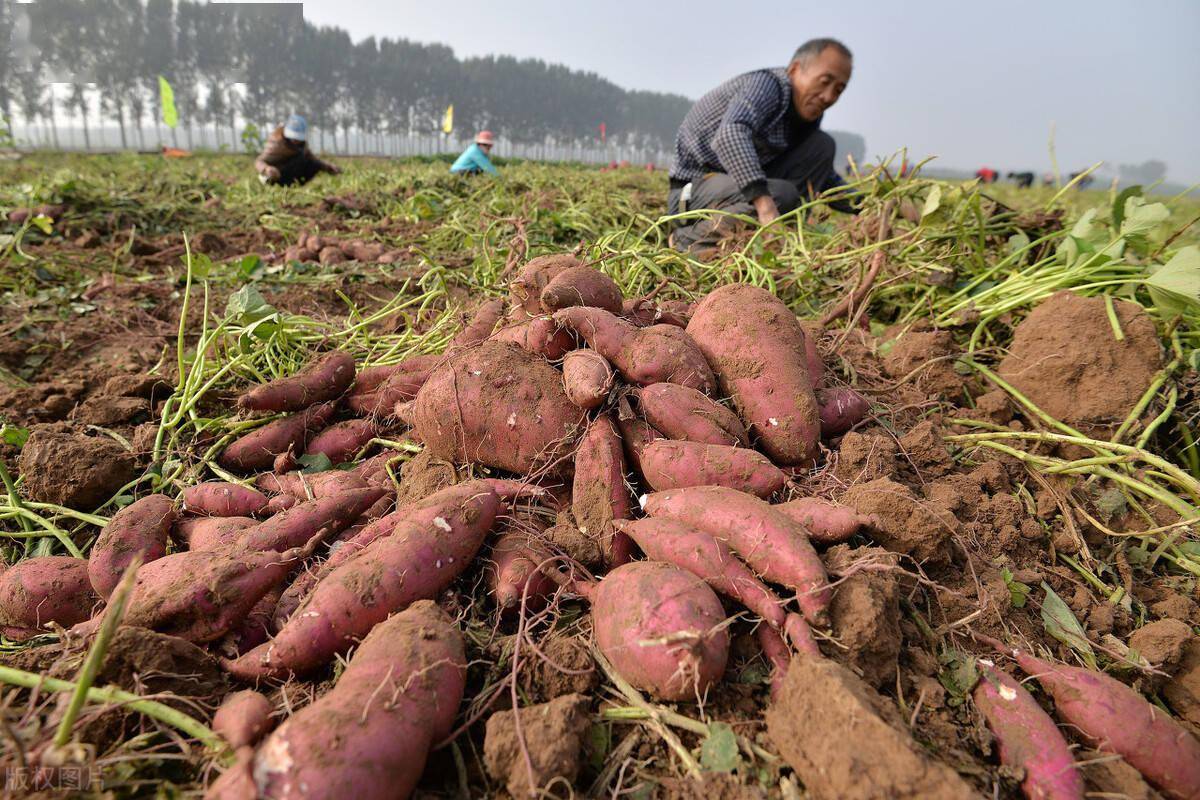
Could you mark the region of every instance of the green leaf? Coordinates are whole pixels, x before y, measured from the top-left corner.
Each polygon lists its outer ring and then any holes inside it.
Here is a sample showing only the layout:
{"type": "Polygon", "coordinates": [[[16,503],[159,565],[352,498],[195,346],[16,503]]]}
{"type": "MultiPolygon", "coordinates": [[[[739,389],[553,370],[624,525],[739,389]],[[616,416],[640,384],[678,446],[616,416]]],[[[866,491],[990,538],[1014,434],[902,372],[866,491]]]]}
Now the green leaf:
{"type": "Polygon", "coordinates": [[[736,736],[728,723],[716,722],[709,726],[709,732],[701,746],[700,753],[700,763],[707,770],[717,772],[731,772],[738,767],[741,762],[736,736]]]}
{"type": "Polygon", "coordinates": [[[1122,236],[1129,237],[1144,235],[1169,218],[1171,212],[1163,203],[1148,203],[1143,197],[1129,197],[1125,203],[1125,215],[1118,229],[1122,236]]]}
{"type": "Polygon", "coordinates": [[[261,258],[256,254],[248,254],[241,259],[237,269],[237,274],[238,278],[244,281],[254,277],[255,273],[260,270],[262,263],[261,258]]]}
{"type": "Polygon", "coordinates": [[[1200,310],[1200,247],[1191,245],[1182,248],[1165,264],[1156,268],[1146,280],[1152,299],[1163,316],[1169,318],[1183,313],[1190,306],[1200,310]]]}
{"type": "Polygon", "coordinates": [[[1126,201],[1132,197],[1140,197],[1143,193],[1143,189],[1141,185],[1134,185],[1127,188],[1120,192],[1113,202],[1112,209],[1112,216],[1114,228],[1119,230],[1125,217],[1126,201]]]}
{"type": "Polygon", "coordinates": [[[53,220],[47,216],[38,214],[30,220],[31,224],[38,228],[43,234],[50,235],[53,231],[53,220]]]}
{"type": "Polygon", "coordinates": [[[166,78],[160,75],[158,78],[160,94],[160,104],[162,112],[162,120],[164,124],[173,129],[177,126],[178,116],[174,100],[173,90],[166,78]]]}
{"type": "Polygon", "coordinates": [[[1082,627],[1068,606],[1044,580],[1041,585],[1045,593],[1041,613],[1046,632],[1078,653],[1089,667],[1096,668],[1095,654],[1082,627]]]}
{"type": "Polygon", "coordinates": [[[604,764],[611,749],[611,725],[597,723],[591,725],[587,730],[585,736],[585,751],[588,761],[592,768],[598,771],[603,768],[604,764]]]}
{"type": "Polygon", "coordinates": [[[333,467],[333,464],[327,455],[323,453],[307,454],[300,456],[296,462],[302,465],[301,472],[307,474],[322,472],[329,470],[333,467]]]}
{"type": "Polygon", "coordinates": [[[226,316],[238,324],[247,325],[263,320],[277,313],[276,309],[267,302],[253,285],[247,284],[232,294],[229,298],[226,308],[226,316]]]}
{"type": "Polygon", "coordinates": [[[964,652],[951,647],[945,647],[939,656],[939,661],[943,666],[938,676],[939,681],[951,696],[947,702],[951,707],[961,705],[964,701],[966,696],[974,687],[978,679],[978,674],[974,658],[964,652]]]}
{"type": "Polygon", "coordinates": [[[1010,593],[1010,600],[1012,607],[1021,608],[1025,606],[1032,587],[1019,581],[1014,580],[1012,572],[1005,567],[1001,573],[1004,580],[1010,593]]]}
{"type": "Polygon", "coordinates": [[[935,183],[927,196],[920,216],[924,218],[931,215],[937,211],[940,205],[942,196],[942,190],[940,186],[935,183]]]}
{"type": "Polygon", "coordinates": [[[23,447],[28,440],[30,433],[28,428],[12,426],[6,424],[0,427],[0,441],[7,445],[13,446],[19,449],[23,447]]]}

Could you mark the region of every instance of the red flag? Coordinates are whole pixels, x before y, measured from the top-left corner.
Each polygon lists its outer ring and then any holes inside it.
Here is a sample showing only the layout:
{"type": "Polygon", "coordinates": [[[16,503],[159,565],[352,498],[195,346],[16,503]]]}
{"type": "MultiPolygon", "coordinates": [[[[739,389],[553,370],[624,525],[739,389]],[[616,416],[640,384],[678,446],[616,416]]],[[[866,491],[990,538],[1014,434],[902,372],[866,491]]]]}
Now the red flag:
{"type": "Polygon", "coordinates": [[[604,142],[606,141],[606,125],[603,121],[599,125],[599,132],[601,141],[604,142]]]}

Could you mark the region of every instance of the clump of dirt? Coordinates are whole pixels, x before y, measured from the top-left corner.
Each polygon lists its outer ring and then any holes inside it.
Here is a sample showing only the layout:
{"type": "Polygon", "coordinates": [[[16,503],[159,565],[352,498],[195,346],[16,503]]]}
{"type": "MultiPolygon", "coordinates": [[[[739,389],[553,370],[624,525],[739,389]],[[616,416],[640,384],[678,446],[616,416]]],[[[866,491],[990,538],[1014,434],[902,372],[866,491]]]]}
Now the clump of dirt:
{"type": "Polygon", "coordinates": [[[590,703],[589,697],[570,693],[546,703],[520,709],[520,725],[527,762],[517,735],[515,713],[511,710],[496,712],[487,719],[483,756],[489,773],[495,780],[503,782],[512,797],[541,796],[567,796],[580,770],[584,736],[590,724],[588,710],[590,703]]]}
{"type": "Polygon", "coordinates": [[[1167,681],[1163,689],[1163,695],[1171,707],[1186,721],[1197,727],[1197,735],[1200,735],[1200,639],[1194,638],[1184,648],[1179,665],[1171,679],[1167,681]]]}
{"type": "Polygon", "coordinates": [[[132,626],[123,626],[118,629],[110,643],[103,666],[97,678],[97,685],[113,684],[128,690],[151,694],[168,693],[191,698],[216,697],[227,689],[226,677],[213,656],[203,649],[183,639],[132,626]]]}
{"type": "Polygon", "coordinates": [[[830,610],[834,637],[840,646],[832,651],[835,657],[855,671],[870,685],[877,689],[895,678],[902,641],[900,622],[900,588],[896,579],[886,571],[878,571],[877,567],[895,566],[899,558],[882,548],[870,547],[852,548],[839,544],[825,553],[825,562],[830,572],[845,577],[837,582],[830,610]]]}
{"type": "Polygon", "coordinates": [[[951,767],[929,758],[907,732],[894,704],[882,698],[845,667],[825,659],[802,657],[793,660],[779,696],[766,713],[770,742],[802,780],[811,798],[848,800],[877,798],[957,800],[976,797],[976,793],[951,767]]]}
{"type": "Polygon", "coordinates": [[[736,774],[705,771],[697,777],[675,778],[668,778],[661,781],[664,792],[661,796],[661,800],[694,800],[699,797],[708,800],[764,800],[769,795],[760,787],[743,783],[736,774]]]}
{"type": "Polygon", "coordinates": [[[65,425],[36,425],[21,452],[18,467],[24,481],[23,488],[31,500],[61,505],[77,510],[92,511],[106,501],[120,488],[136,476],[136,465],[133,455],[110,438],[91,437],[71,432],[65,425]]]}
{"type": "Polygon", "coordinates": [[[436,492],[455,484],[461,480],[454,465],[447,461],[434,457],[427,447],[400,467],[400,482],[396,501],[397,507],[421,500],[436,492]]]}
{"type": "Polygon", "coordinates": [[[882,365],[887,375],[897,381],[906,380],[928,394],[948,398],[960,397],[962,393],[963,379],[953,368],[953,357],[957,352],[951,332],[913,329],[902,332],[887,343],[889,347],[882,357],[882,365]]]}
{"type": "Polygon", "coordinates": [[[1181,621],[1167,618],[1151,622],[1134,631],[1129,638],[1128,646],[1152,665],[1168,672],[1173,671],[1183,658],[1184,649],[1192,639],[1192,631],[1189,625],[1181,621]]]}
{"type": "Polygon", "coordinates": [[[918,472],[922,478],[938,477],[952,472],[955,468],[953,460],[945,446],[940,428],[930,420],[925,420],[904,434],[899,441],[899,449],[904,453],[904,460],[918,472]]]}
{"type": "Polygon", "coordinates": [[[91,397],[75,408],[71,418],[79,424],[106,427],[134,425],[148,420],[151,410],[149,401],[135,397],[115,397],[97,394],[91,397]]]}
{"type": "Polygon", "coordinates": [[[571,520],[569,511],[559,515],[557,523],[542,534],[543,539],[579,563],[592,568],[602,563],[602,555],[598,539],[584,534],[571,520]]]}
{"type": "Polygon", "coordinates": [[[1057,293],[1036,307],[1015,329],[1009,353],[998,367],[998,373],[1031,401],[1052,416],[1088,434],[1107,438],[1131,411],[1162,365],[1162,351],[1155,325],[1147,313],[1133,302],[1114,301],[1114,308],[1125,340],[1118,341],[1107,315],[1105,301],[1100,297],[1086,298],[1067,291],[1057,293]]]}
{"type": "Polygon", "coordinates": [[[933,503],[919,499],[909,488],[888,478],[879,478],[867,483],[851,486],[841,501],[854,508],[858,513],[874,517],[871,537],[890,551],[909,555],[918,562],[943,563],[949,558],[945,545],[949,537],[959,532],[959,523],[954,516],[933,503]]]}
{"type": "Polygon", "coordinates": [[[1086,786],[1088,796],[1121,798],[1121,800],[1161,800],[1161,795],[1149,786],[1138,771],[1117,755],[1086,750],[1077,753],[1075,757],[1076,763],[1081,765],[1081,770],[1086,786]]]}
{"type": "Polygon", "coordinates": [[[896,441],[891,436],[875,433],[850,431],[842,438],[834,470],[835,476],[848,483],[866,482],[894,474],[898,448],[896,441]]]}
{"type": "Polygon", "coordinates": [[[599,676],[592,657],[585,642],[580,638],[562,635],[553,635],[540,646],[545,659],[541,661],[539,668],[539,682],[546,699],[552,699],[571,694],[590,694],[599,683],[599,676]]]}

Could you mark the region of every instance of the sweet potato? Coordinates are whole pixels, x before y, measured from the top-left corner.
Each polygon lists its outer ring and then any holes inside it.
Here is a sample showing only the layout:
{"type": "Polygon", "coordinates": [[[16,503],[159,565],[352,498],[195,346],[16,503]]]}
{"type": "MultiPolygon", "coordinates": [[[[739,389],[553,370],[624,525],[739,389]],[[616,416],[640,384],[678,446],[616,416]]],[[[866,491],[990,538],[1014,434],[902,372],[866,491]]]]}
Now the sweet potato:
{"type": "Polygon", "coordinates": [[[638,390],[636,395],[641,412],[648,423],[668,438],[728,446],[749,446],[749,438],[744,426],[734,413],[695,389],[669,383],[656,383],[638,390]]]}
{"type": "Polygon", "coordinates": [[[292,495],[285,494],[281,494],[273,497],[269,500],[265,510],[268,516],[274,515],[287,510],[295,506],[299,502],[298,498],[292,495]]]}
{"type": "Polygon", "coordinates": [[[662,700],[676,701],[700,698],[723,673],[728,659],[729,635],[724,623],[725,615],[719,599],[704,581],[689,572],[661,562],[641,561],[625,564],[613,570],[590,592],[594,630],[597,646],[620,674],[634,686],[662,700]]]}
{"type": "Polygon", "coordinates": [[[820,418],[806,359],[806,338],[796,316],[772,293],[754,286],[735,284],[715,289],[700,302],[686,329],[718,377],[722,393],[731,397],[735,408],[760,448],[778,465],[806,465],[815,457],[820,431],[820,418]]]}
{"type": "Polygon", "coordinates": [[[528,536],[520,533],[508,533],[498,539],[493,546],[486,567],[486,575],[490,594],[503,614],[514,614],[520,609],[524,597],[526,612],[537,612],[545,606],[546,600],[557,588],[558,584],[543,571],[552,567],[548,565],[539,570],[539,566],[550,560],[550,555],[528,536]]]}
{"type": "Polygon", "coordinates": [[[234,622],[230,629],[215,645],[216,651],[229,658],[234,658],[259,646],[268,640],[273,630],[273,614],[282,594],[282,588],[277,584],[263,595],[260,599],[242,619],[234,622]]]}
{"type": "Polygon", "coordinates": [[[445,358],[441,355],[422,355],[411,357],[395,365],[371,367],[359,374],[352,389],[346,396],[346,404],[353,412],[364,415],[389,416],[396,403],[413,399],[431,371],[445,358]]]}
{"type": "Polygon", "coordinates": [[[264,511],[268,503],[268,498],[261,492],[254,488],[222,481],[209,481],[188,487],[181,495],[183,510],[189,514],[220,517],[254,516],[264,511]]]}
{"type": "Polygon", "coordinates": [[[528,316],[535,316],[546,313],[541,304],[541,293],[549,282],[558,274],[568,269],[580,266],[579,260],[571,254],[556,254],[536,257],[527,262],[510,286],[510,298],[515,306],[520,307],[528,316]]]}
{"type": "Polygon", "coordinates": [[[589,425],[576,453],[571,511],[579,531],[598,544],[606,567],[616,566],[629,560],[632,547],[628,538],[614,529],[612,524],[615,519],[628,519],[631,515],[631,498],[625,479],[625,465],[620,437],[609,415],[600,415],[589,425]]]}
{"type": "Polygon", "coordinates": [[[221,549],[237,539],[242,532],[259,524],[259,520],[248,517],[195,517],[180,520],[175,527],[175,538],[186,544],[186,549],[194,551],[208,551],[221,549]]]}
{"type": "Polygon", "coordinates": [[[573,404],[581,408],[590,410],[602,404],[608,396],[613,386],[614,378],[613,370],[606,360],[592,349],[581,349],[568,352],[563,359],[562,366],[564,391],[573,404]]]}
{"type": "Polygon", "coordinates": [[[864,527],[871,525],[873,521],[871,517],[859,513],[850,507],[836,504],[817,498],[806,497],[775,505],[771,507],[784,514],[805,528],[811,541],[826,545],[832,545],[847,541],[864,527]]]}
{"type": "Polygon", "coordinates": [[[435,457],[458,463],[473,462],[525,475],[544,468],[560,472],[566,465],[561,462],[582,426],[584,412],[569,401],[563,389],[560,373],[542,359],[511,345],[490,341],[457,355],[433,372],[413,402],[412,417],[416,433],[435,457]]]}
{"type": "Polygon", "coordinates": [[[765,498],[775,493],[785,485],[788,477],[759,452],[748,448],[683,441],[661,440],[645,445],[640,456],[641,472],[647,484],[656,491],[694,486],[720,485],[765,498]]]}
{"type": "Polygon", "coordinates": [[[274,473],[263,473],[255,478],[255,485],[262,491],[293,496],[301,500],[326,496],[357,488],[366,488],[371,485],[362,475],[361,468],[346,470],[331,469],[315,473],[295,471],[282,474],[274,473]]]}
{"type": "Polygon", "coordinates": [[[1024,772],[1022,791],[1029,800],[1082,800],[1084,793],[1083,780],[1075,765],[1070,749],[1055,723],[1024,687],[1010,676],[983,660],[979,662],[980,679],[973,693],[974,704],[980,710],[997,739],[1001,764],[1024,772]]]}
{"type": "Polygon", "coordinates": [[[548,315],[522,320],[504,325],[492,335],[490,341],[513,344],[528,352],[541,356],[548,360],[553,361],[560,359],[568,352],[576,348],[577,344],[570,332],[562,329],[548,315]]]}
{"type": "Polygon", "coordinates": [[[667,301],[661,304],[657,304],[647,298],[636,298],[624,300],[620,314],[628,322],[639,327],[646,327],[656,324],[669,324],[684,328],[691,316],[690,304],[685,301],[667,301]]]}
{"type": "Polygon", "coordinates": [[[420,778],[429,748],[449,734],[464,693],[466,660],[462,638],[449,619],[433,602],[418,602],[379,625],[363,640],[333,689],[289,718],[261,744],[247,770],[227,772],[210,790],[210,799],[242,796],[223,789],[252,775],[250,794],[280,800],[340,800],[347,797],[363,800],[409,797],[420,778]]]}
{"type": "Polygon", "coordinates": [[[866,417],[870,409],[869,401],[857,392],[847,386],[817,391],[816,397],[818,404],[822,438],[829,438],[847,432],[866,417]]]}
{"type": "Polygon", "coordinates": [[[495,521],[500,505],[500,497],[481,481],[458,485],[459,501],[429,522],[403,521],[392,534],[370,544],[324,577],[271,642],[222,665],[237,678],[248,679],[284,674],[288,671],[307,673],[326,664],[392,613],[403,609],[417,600],[435,597],[469,566],[495,521]]]}
{"type": "Polygon", "coordinates": [[[212,729],[219,735],[234,749],[256,745],[272,726],[271,714],[272,708],[270,701],[262,694],[253,690],[243,690],[228,694],[218,708],[213,719],[212,729]]]}
{"type": "Polygon", "coordinates": [[[474,346],[486,340],[492,333],[504,312],[504,300],[500,298],[494,298],[486,301],[477,308],[470,322],[454,338],[451,343],[451,348],[460,348],[474,346]]]}
{"type": "Polygon", "coordinates": [[[379,429],[375,422],[370,419],[353,419],[337,423],[323,430],[310,440],[305,450],[308,455],[325,454],[334,465],[348,461],[366,446],[378,433],[379,429]]]}
{"type": "Polygon", "coordinates": [[[1048,662],[1023,651],[1015,651],[1014,656],[1023,670],[1036,679],[1054,700],[1057,713],[1099,750],[1118,754],[1166,796],[1180,799],[1200,797],[1200,742],[1182,726],[1123,683],[1100,672],[1048,662]]]}
{"type": "Polygon", "coordinates": [[[771,697],[774,702],[783,690],[784,681],[791,662],[791,656],[786,643],[780,633],[774,628],[764,624],[757,627],[756,634],[764,655],[772,666],[771,685],[771,697]]]}
{"type": "Polygon", "coordinates": [[[819,322],[811,321],[801,321],[801,326],[805,335],[805,355],[809,378],[814,390],[822,388],[824,384],[824,365],[817,344],[817,340],[821,336],[823,329],[819,322]]]}
{"type": "Polygon", "coordinates": [[[563,308],[575,306],[585,306],[601,308],[615,314],[621,313],[623,298],[620,288],[609,276],[590,266],[579,266],[566,269],[558,273],[550,280],[542,291],[540,297],[542,307],[548,312],[553,312],[563,308]]]}
{"type": "Polygon", "coordinates": [[[88,619],[99,598],[91,585],[88,560],[63,556],[44,556],[24,559],[12,565],[0,575],[0,624],[10,629],[4,632],[12,639],[22,639],[46,632],[45,626],[51,622],[67,628],[88,619]]]}
{"type": "Polygon", "coordinates": [[[783,633],[800,630],[795,646],[812,655],[821,655],[803,620],[784,611],[785,602],[760,581],[740,559],[725,544],[708,533],[669,519],[648,518],[635,521],[617,521],[614,525],[634,540],[650,560],[672,564],[700,578],[717,592],[735,600],[764,619],[767,625],[783,633]]]}
{"type": "Polygon", "coordinates": [[[652,493],[642,498],[643,509],[651,516],[674,519],[707,532],[726,543],[763,578],[796,590],[799,606],[809,622],[819,626],[827,625],[831,592],[824,566],[814,550],[803,528],[791,519],[755,496],[724,487],[706,486],[652,493]]]}
{"type": "Polygon", "coordinates": [[[553,318],[556,323],[573,331],[586,340],[589,346],[607,359],[627,381],[642,386],[662,382],[675,383],[691,387],[708,394],[714,391],[716,384],[713,373],[701,351],[686,333],[678,327],[661,324],[638,328],[602,309],[583,307],[572,307],[555,312],[553,318]]]}
{"type": "Polygon", "coordinates": [[[649,443],[665,438],[662,434],[640,418],[617,415],[617,425],[620,432],[625,455],[629,463],[637,473],[641,474],[641,453],[649,443]]]}
{"type": "Polygon", "coordinates": [[[242,395],[238,401],[239,408],[248,410],[285,412],[298,411],[336,399],[346,392],[354,381],[355,367],[353,356],[341,351],[331,351],[315,359],[296,375],[280,378],[258,386],[242,395]]]}
{"type": "Polygon", "coordinates": [[[241,533],[228,547],[249,552],[270,551],[282,551],[299,546],[320,534],[322,540],[344,530],[355,522],[365,511],[387,493],[382,487],[368,487],[359,489],[352,489],[300,503],[241,533]]]}
{"type": "Polygon", "coordinates": [[[227,469],[246,472],[260,471],[270,469],[276,456],[291,450],[302,450],[311,435],[324,427],[334,412],[333,403],[314,406],[296,414],[271,422],[239,438],[226,447],[219,458],[219,463],[227,469]]]}
{"type": "Polygon", "coordinates": [[[165,556],[170,532],[178,517],[173,499],[161,494],[152,494],[138,500],[117,512],[104,528],[89,553],[88,570],[92,586],[100,597],[107,599],[134,557],[140,557],[143,564],[165,556]]]}

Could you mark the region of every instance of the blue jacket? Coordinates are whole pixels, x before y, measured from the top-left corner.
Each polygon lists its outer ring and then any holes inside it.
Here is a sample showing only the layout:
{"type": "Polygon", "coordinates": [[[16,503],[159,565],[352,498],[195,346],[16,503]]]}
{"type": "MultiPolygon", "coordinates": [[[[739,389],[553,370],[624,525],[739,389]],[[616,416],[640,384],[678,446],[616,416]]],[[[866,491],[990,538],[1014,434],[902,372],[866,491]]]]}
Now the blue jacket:
{"type": "Polygon", "coordinates": [[[450,173],[474,173],[483,171],[495,175],[499,175],[497,170],[486,154],[478,144],[472,143],[457,159],[450,168],[450,173]]]}

